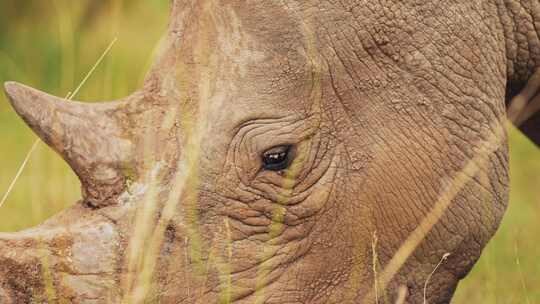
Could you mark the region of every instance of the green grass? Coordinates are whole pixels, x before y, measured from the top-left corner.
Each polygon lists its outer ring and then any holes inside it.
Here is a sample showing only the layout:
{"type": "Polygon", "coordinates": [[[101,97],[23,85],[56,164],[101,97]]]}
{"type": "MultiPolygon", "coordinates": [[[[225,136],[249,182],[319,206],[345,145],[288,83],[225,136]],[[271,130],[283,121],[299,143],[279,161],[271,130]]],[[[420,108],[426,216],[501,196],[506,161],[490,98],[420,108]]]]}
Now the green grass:
{"type": "MultiPolygon", "coordinates": [[[[141,83],[151,61],[154,49],[165,30],[168,17],[168,0],[156,1],[117,0],[113,1],[78,0],[40,0],[2,0],[0,4],[0,82],[11,80],[20,81],[59,96],[64,96],[74,89],[114,37],[120,38],[112,51],[90,79],[76,99],[95,101],[115,99],[133,92],[141,83]]],[[[540,171],[540,152],[516,130],[511,130],[511,200],[509,209],[498,232],[471,273],[459,286],[454,303],[540,303],[540,226],[538,222],[540,213],[540,171]],[[518,257],[521,265],[516,264],[518,257]]],[[[7,202],[0,210],[0,231],[14,231],[35,225],[73,203],[80,197],[78,180],[64,162],[42,143],[35,152],[7,202]]],[[[9,106],[4,96],[0,93],[0,197],[4,193],[36,137],[9,106]]]]}

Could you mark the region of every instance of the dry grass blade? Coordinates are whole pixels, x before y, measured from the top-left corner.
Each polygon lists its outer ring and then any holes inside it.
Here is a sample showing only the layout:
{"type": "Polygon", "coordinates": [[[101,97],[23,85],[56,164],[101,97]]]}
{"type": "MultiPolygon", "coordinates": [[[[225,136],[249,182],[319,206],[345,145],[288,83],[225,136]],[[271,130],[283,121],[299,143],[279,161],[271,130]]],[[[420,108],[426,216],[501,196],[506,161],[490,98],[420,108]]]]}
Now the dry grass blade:
{"type": "Polygon", "coordinates": [[[525,121],[529,118],[539,109],[538,104],[537,106],[538,101],[533,101],[531,102],[538,91],[540,87],[540,69],[535,72],[519,95],[514,98],[508,108],[507,113],[508,120],[512,122],[517,126],[521,125],[525,121]]]}
{"type": "Polygon", "coordinates": [[[377,268],[378,262],[377,249],[377,245],[378,239],[376,231],[373,233],[372,242],[372,264],[374,279],[375,300],[375,304],[379,304],[379,292],[378,283],[379,285],[378,279],[377,268]]]}
{"type": "MultiPolygon", "coordinates": [[[[31,156],[37,147],[41,139],[37,139],[29,150],[11,182],[0,202],[0,208],[4,205],[7,200],[17,181],[21,175],[28,163],[31,156]]],[[[70,92],[66,95],[65,99],[70,100],[75,97],[87,81],[104,59],[110,51],[118,39],[114,38],[113,40],[99,58],[93,66],[80,83],[74,92],[70,92]]]]}
{"type": "Polygon", "coordinates": [[[91,69],[86,75],[80,83],[79,85],[68,98],[68,100],[70,100],[79,93],[80,90],[84,85],[97,68],[108,54],[118,39],[116,36],[111,42],[106,49],[98,59],[91,69]]]}
{"type": "Polygon", "coordinates": [[[26,155],[16,174],[12,180],[1,201],[0,202],[0,208],[3,206],[12,190],[27,164],[32,154],[37,147],[39,143],[39,139],[34,142],[32,146],[26,155]]]}
{"type": "Polygon", "coordinates": [[[423,303],[426,304],[427,304],[427,289],[429,282],[434,274],[441,265],[450,255],[450,253],[445,253],[440,260],[433,270],[428,276],[426,280],[424,285],[423,296],[423,303]]]}
{"type": "Polygon", "coordinates": [[[518,269],[519,274],[522,287],[525,294],[525,296],[526,304],[530,304],[531,303],[528,290],[523,273],[523,272],[520,261],[519,254],[518,242],[516,241],[514,246],[515,258],[516,265],[518,269]]]}
{"type": "Polygon", "coordinates": [[[399,287],[398,292],[397,300],[396,300],[395,304],[404,304],[406,300],[407,294],[408,292],[407,287],[402,285],[402,286],[399,287]]]}

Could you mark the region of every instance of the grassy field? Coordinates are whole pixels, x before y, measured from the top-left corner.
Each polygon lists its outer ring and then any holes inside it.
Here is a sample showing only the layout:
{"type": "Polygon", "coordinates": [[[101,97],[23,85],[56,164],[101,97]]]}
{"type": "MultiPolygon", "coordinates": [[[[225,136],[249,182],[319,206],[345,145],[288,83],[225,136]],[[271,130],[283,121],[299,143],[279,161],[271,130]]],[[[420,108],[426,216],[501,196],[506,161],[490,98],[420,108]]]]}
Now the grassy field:
{"type": "MultiPolygon", "coordinates": [[[[169,0],[153,1],[114,0],[108,1],[82,0],[61,0],[39,1],[1,0],[0,5],[0,82],[16,80],[62,97],[75,88],[109,43],[117,36],[119,41],[76,98],[87,101],[109,100],[127,95],[140,85],[152,58],[153,51],[166,27],[169,0]]],[[[510,129],[511,162],[511,200],[509,209],[498,233],[490,243],[473,271],[459,287],[453,303],[540,303],[540,152],[516,130],[510,129]]],[[[73,203],[81,196],[77,179],[61,159],[44,144],[40,144],[5,205],[0,210],[0,231],[14,231],[37,224],[73,203]]],[[[0,197],[4,193],[36,137],[15,114],[1,93],[0,103],[0,197]]]]}

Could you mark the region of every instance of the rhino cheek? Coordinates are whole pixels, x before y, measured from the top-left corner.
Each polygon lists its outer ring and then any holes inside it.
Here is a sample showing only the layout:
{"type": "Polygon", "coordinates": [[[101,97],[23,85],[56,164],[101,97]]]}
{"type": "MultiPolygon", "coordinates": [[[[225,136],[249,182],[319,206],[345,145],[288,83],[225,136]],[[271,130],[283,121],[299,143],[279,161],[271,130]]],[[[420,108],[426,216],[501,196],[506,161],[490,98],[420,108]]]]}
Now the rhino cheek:
{"type": "Polygon", "coordinates": [[[4,290],[1,286],[0,289],[0,301],[3,303],[9,304],[13,304],[13,302],[11,298],[8,294],[6,290],[4,290]]]}

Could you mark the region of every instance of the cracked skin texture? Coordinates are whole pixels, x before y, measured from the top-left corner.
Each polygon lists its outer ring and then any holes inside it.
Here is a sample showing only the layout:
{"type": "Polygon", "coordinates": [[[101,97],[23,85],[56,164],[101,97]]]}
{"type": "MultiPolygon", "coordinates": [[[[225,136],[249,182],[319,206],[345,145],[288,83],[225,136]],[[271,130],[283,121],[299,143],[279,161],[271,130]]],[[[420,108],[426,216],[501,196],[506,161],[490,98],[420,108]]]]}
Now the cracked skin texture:
{"type": "MultiPolygon", "coordinates": [[[[540,22],[540,4],[536,1],[485,0],[479,1],[202,1],[174,0],[172,4],[171,22],[161,53],[140,90],[121,100],[94,105],[68,102],[16,83],[6,83],[6,92],[15,109],[40,137],[68,162],[81,180],[83,198],[78,204],[35,228],[17,233],[0,234],[0,303],[371,303],[375,298],[364,298],[374,286],[372,239],[377,233],[377,268],[382,269],[433,206],[453,176],[477,153],[479,144],[502,125],[508,101],[521,91],[538,66],[540,51],[536,22],[540,22]],[[294,158],[288,168],[278,172],[261,169],[261,153],[280,144],[294,146],[294,158]]],[[[453,199],[445,213],[380,294],[380,301],[394,302],[400,285],[407,289],[406,303],[422,303],[424,282],[445,253],[452,253],[430,279],[428,303],[448,303],[460,279],[467,274],[496,230],[508,200],[508,153],[505,138],[502,142],[453,199]]],[[[539,144],[534,116],[521,129],[539,144]]]]}

